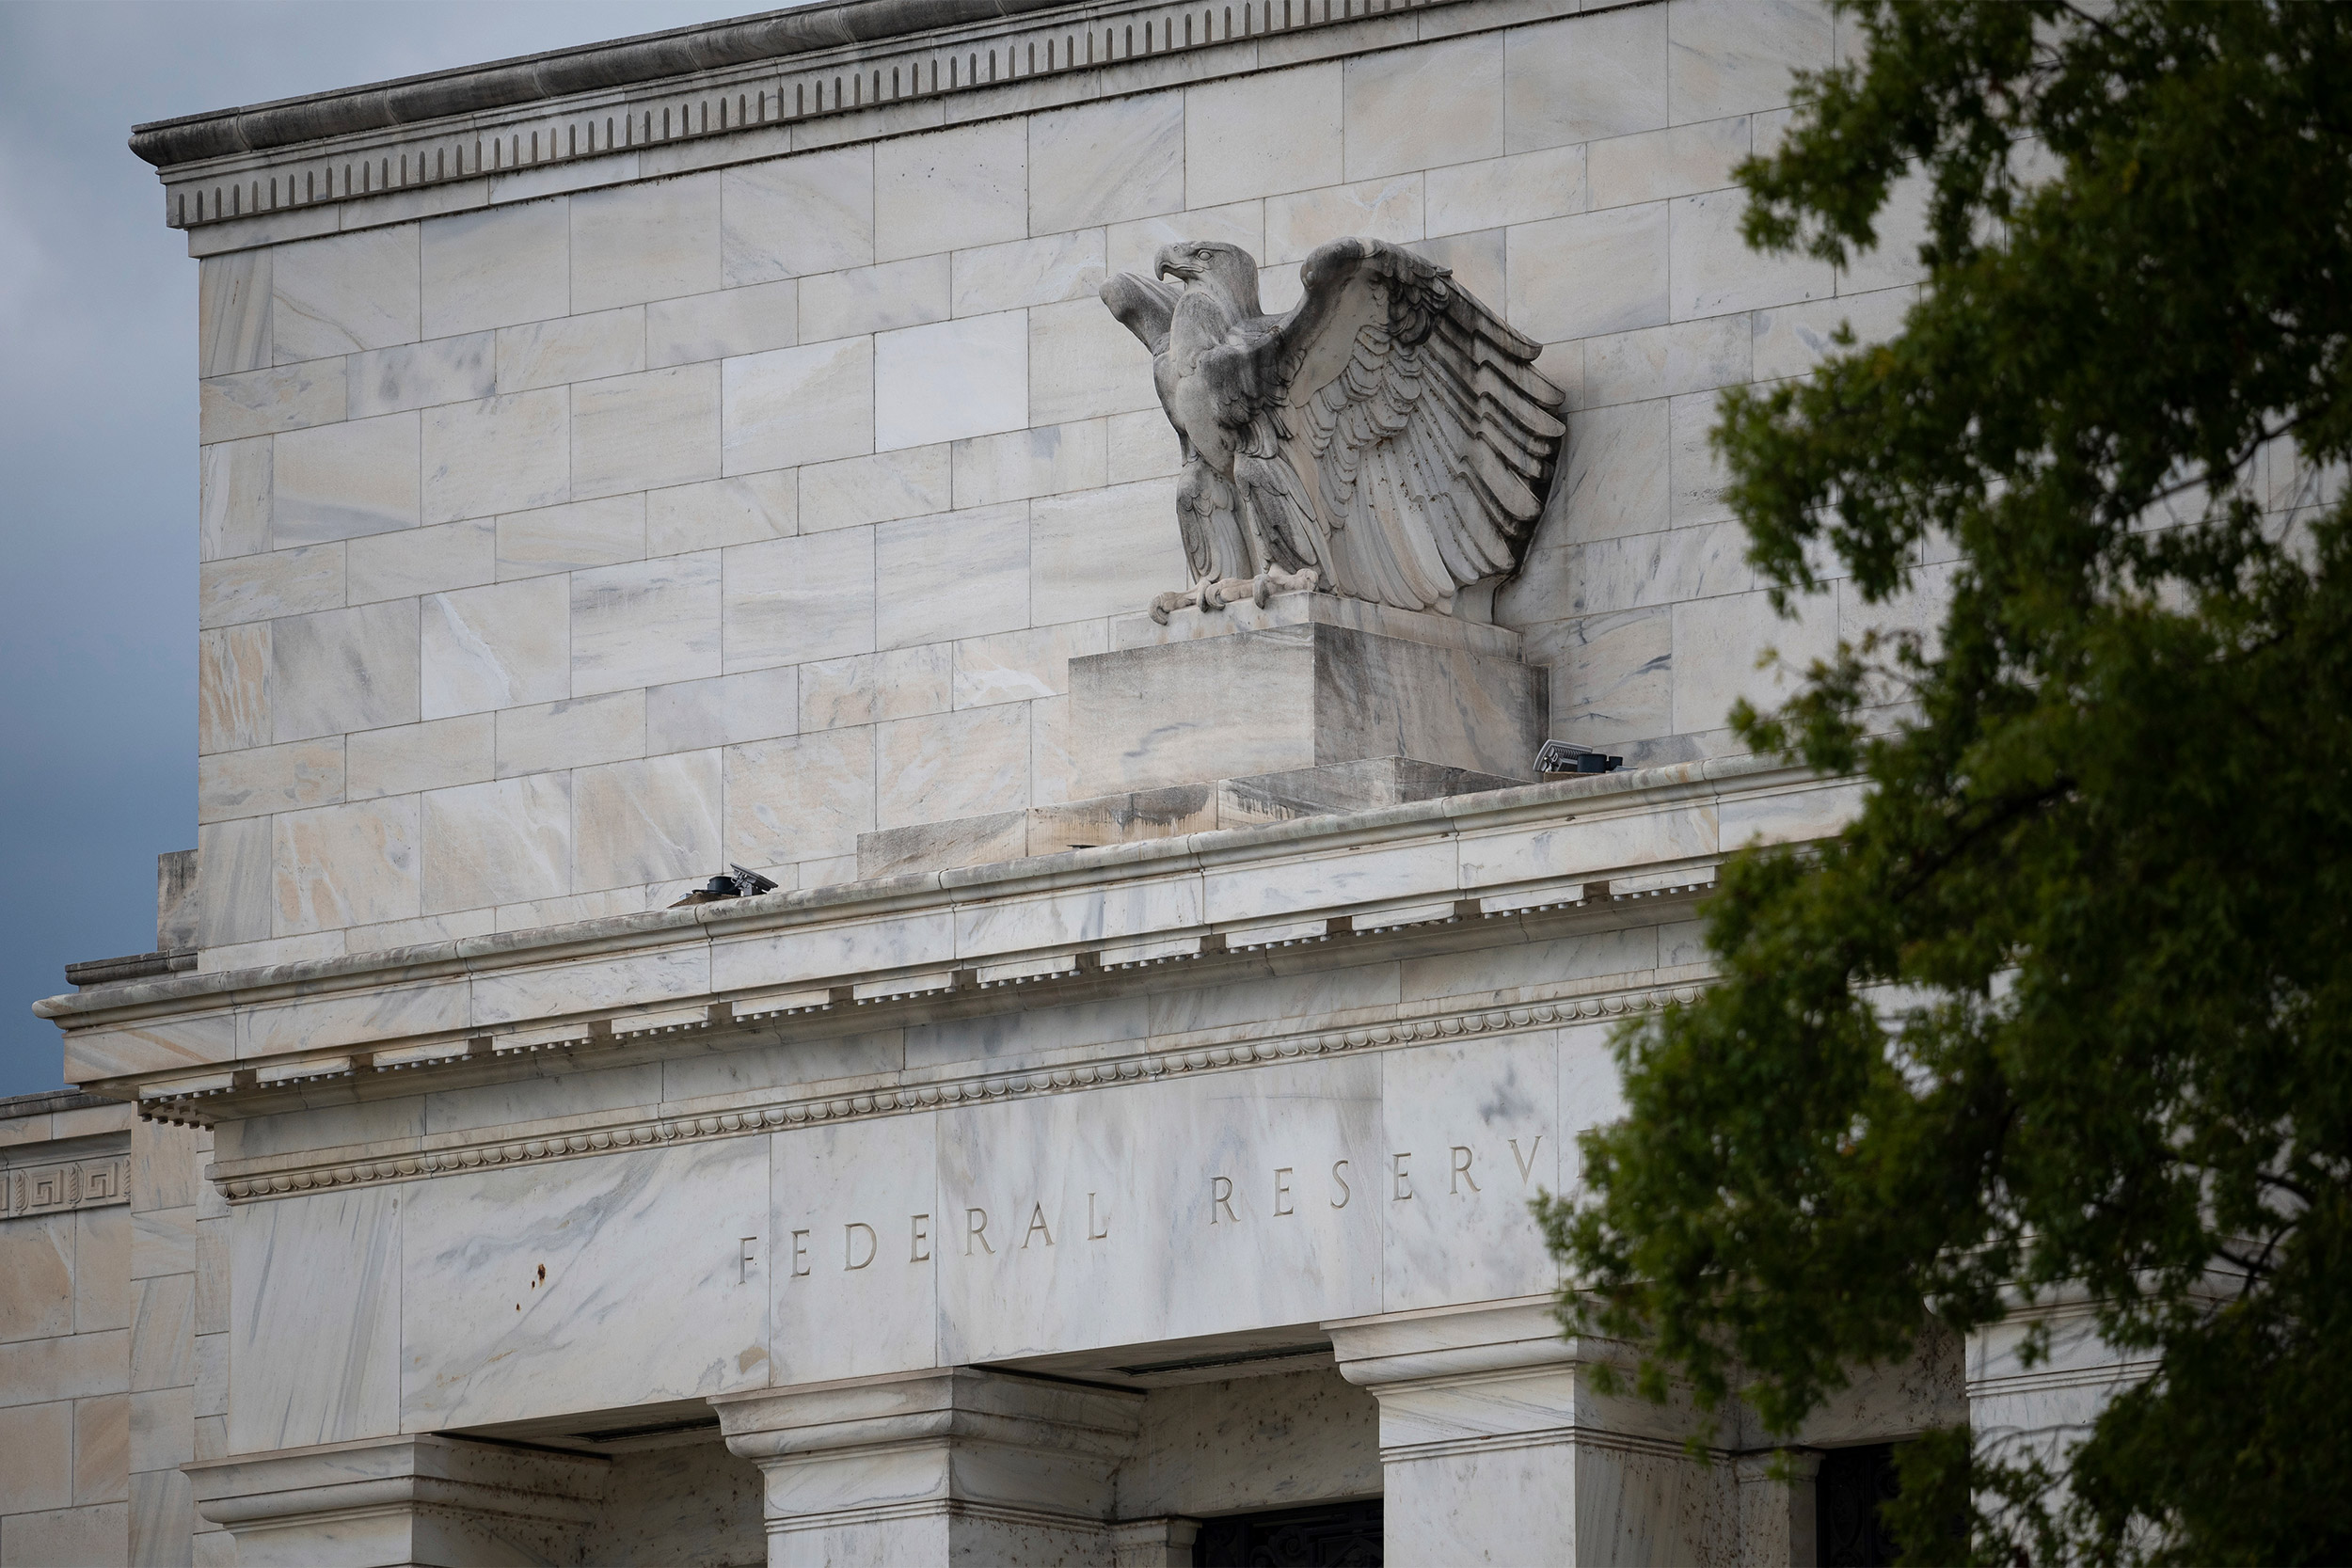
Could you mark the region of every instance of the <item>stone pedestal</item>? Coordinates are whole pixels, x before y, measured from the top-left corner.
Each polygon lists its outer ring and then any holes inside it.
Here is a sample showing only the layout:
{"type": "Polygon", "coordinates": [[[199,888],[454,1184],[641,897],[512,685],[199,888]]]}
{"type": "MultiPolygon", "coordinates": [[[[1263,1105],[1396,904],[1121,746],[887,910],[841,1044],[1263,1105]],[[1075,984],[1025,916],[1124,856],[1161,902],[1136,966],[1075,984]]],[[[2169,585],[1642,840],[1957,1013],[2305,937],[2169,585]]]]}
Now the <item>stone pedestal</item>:
{"type": "Polygon", "coordinates": [[[1549,1296],[1509,1303],[1327,1324],[1342,1374],[1379,1398],[1386,1560],[1401,1568],[1475,1563],[1572,1562],[1584,1565],[1720,1561],[1737,1553],[1739,1537],[1738,1499],[1726,1466],[1697,1464],[1680,1447],[1688,1429],[1673,1410],[1626,1396],[1603,1398],[1590,1387],[1589,1365],[1603,1349],[1562,1338],[1549,1296]]]}
{"type": "Polygon", "coordinates": [[[1263,609],[1246,602],[1215,611],[1177,610],[1163,626],[1143,616],[1118,623],[1113,652],[1072,659],[1070,730],[1082,797],[1107,796],[1395,756],[1510,780],[1529,781],[1547,719],[1545,673],[1519,661],[1519,639],[1508,630],[1436,614],[1398,611],[1319,593],[1279,594],[1263,609]]]}
{"type": "Polygon", "coordinates": [[[771,1568],[825,1564],[980,1565],[1097,1561],[1150,1547],[1111,1536],[1112,1470],[1134,1449],[1142,1395],[956,1368],[844,1385],[714,1398],[729,1449],[763,1469],[771,1568]]]}
{"type": "Polygon", "coordinates": [[[1307,816],[1362,811],[1511,786],[1521,782],[1391,755],[1276,773],[1121,793],[1011,812],[861,834],[856,842],[861,880],[912,871],[932,871],[1079,848],[1259,826],[1307,816]]]}
{"type": "Polygon", "coordinates": [[[474,1564],[551,1564],[576,1561],[583,1534],[594,1522],[610,1463],[602,1458],[424,1434],[286,1450],[188,1465],[200,1513],[233,1535],[239,1568],[462,1568],[474,1564]]]}
{"type": "Polygon", "coordinates": [[[1213,610],[1177,610],[1164,626],[1140,615],[1115,624],[1114,651],[1070,660],[1070,733],[1079,791],[1067,802],[866,832],[857,839],[859,879],[928,872],[1068,850],[1390,806],[1528,783],[1546,732],[1549,673],[1520,662],[1518,634],[1492,626],[1303,592],[1213,610]]]}

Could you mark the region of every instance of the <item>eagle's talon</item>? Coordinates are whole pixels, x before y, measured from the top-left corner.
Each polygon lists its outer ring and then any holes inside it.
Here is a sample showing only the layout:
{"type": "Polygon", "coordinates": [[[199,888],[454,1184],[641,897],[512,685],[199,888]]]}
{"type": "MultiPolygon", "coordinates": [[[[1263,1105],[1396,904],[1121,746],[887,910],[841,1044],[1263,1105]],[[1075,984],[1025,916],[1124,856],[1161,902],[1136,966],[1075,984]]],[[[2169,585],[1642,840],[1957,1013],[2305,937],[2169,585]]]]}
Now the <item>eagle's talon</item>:
{"type": "Polygon", "coordinates": [[[1204,577],[1191,583],[1185,590],[1163,593],[1151,601],[1150,613],[1156,624],[1166,626],[1172,611],[1180,609],[1196,607],[1205,610],[1222,608],[1223,601],[1217,595],[1219,584],[1214,577],[1204,577]]]}

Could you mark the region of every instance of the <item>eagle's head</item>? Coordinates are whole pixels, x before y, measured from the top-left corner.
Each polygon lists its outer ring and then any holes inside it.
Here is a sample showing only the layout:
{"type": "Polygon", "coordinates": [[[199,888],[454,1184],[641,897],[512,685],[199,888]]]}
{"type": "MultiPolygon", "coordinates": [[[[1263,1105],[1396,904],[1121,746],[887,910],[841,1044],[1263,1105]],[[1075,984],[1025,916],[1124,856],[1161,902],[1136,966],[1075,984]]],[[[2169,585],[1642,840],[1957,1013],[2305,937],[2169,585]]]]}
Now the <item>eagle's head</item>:
{"type": "Polygon", "coordinates": [[[1252,258],[1238,246],[1216,241],[1185,241],[1164,245],[1156,255],[1157,275],[1206,284],[1226,295],[1238,314],[1248,317],[1260,314],[1257,267],[1252,258]]]}

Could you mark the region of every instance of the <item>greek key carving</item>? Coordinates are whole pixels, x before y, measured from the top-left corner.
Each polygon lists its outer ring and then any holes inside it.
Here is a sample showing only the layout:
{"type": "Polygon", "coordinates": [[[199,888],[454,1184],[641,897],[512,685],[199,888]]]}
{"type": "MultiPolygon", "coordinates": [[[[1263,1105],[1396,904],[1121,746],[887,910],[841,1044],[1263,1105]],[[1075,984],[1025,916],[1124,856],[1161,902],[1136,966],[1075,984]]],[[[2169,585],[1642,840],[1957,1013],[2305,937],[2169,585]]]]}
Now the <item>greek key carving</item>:
{"type": "Polygon", "coordinates": [[[0,1183],[0,1218],[109,1206],[129,1201],[129,1163],[127,1157],[108,1156],[15,1168],[0,1183]]]}

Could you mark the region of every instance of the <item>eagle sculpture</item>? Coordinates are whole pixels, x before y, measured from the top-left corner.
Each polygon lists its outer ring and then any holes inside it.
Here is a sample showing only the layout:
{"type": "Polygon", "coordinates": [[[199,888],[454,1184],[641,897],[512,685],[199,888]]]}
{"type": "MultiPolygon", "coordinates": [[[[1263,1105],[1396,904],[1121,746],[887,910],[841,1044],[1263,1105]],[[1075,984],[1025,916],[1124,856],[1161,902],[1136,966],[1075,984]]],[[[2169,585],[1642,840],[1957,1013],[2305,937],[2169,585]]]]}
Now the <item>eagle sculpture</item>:
{"type": "Polygon", "coordinates": [[[1308,587],[1411,610],[1448,610],[1458,589],[1513,573],[1544,505],[1562,436],[1561,391],[1532,368],[1541,347],[1509,327],[1438,265],[1386,242],[1350,237],[1321,245],[1301,265],[1302,302],[1279,318],[1261,311],[1256,260],[1232,244],[1193,240],[1160,249],[1153,278],[1123,273],[1102,287],[1104,303],[1152,352],[1155,389],[1183,447],[1177,520],[1193,583],[1152,602],[1156,621],[1182,605],[1210,609],[1308,587]]]}

